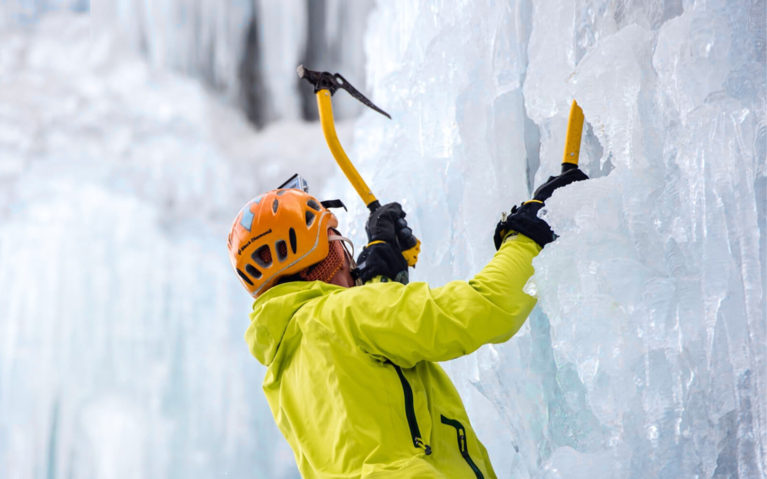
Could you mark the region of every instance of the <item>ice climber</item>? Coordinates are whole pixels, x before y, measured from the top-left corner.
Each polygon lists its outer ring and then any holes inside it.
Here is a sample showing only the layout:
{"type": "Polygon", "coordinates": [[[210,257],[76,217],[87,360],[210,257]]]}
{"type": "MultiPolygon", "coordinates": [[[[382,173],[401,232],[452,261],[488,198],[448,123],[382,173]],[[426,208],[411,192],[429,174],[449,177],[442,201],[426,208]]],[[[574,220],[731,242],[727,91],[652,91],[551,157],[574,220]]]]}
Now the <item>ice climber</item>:
{"type": "Polygon", "coordinates": [[[469,354],[484,344],[505,342],[519,330],[537,300],[521,290],[533,272],[532,260],[555,236],[547,223],[536,215],[554,189],[588,177],[576,168],[553,178],[537,189],[533,199],[516,208],[498,224],[494,237],[497,252],[483,269],[469,281],[453,281],[435,289],[422,282],[407,283],[408,267],[400,248],[412,234],[399,203],[388,203],[370,215],[366,227],[369,242],[355,263],[338,228],[337,218],[324,204],[300,189],[276,189],[249,201],[234,220],[228,243],[231,261],[243,285],[256,298],[245,337],[252,354],[268,368],[262,385],[276,423],[292,448],[303,478],[495,478],[487,451],[476,436],[456,388],[438,363],[469,354]]]}

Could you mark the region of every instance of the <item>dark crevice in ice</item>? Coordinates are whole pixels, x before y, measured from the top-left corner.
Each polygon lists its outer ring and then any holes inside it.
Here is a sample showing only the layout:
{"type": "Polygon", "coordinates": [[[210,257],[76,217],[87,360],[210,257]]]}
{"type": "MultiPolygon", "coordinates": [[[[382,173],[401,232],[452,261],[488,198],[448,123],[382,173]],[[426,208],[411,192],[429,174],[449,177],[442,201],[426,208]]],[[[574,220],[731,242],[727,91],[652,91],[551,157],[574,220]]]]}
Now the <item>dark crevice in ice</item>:
{"type": "MultiPolygon", "coordinates": [[[[336,49],[330,43],[327,37],[327,0],[306,0],[306,6],[310,22],[308,22],[305,49],[301,63],[310,69],[319,70],[330,70],[330,65],[337,55],[336,49]]],[[[314,121],[318,118],[318,111],[313,90],[305,85],[298,85],[301,98],[301,109],[303,120],[314,121]]],[[[297,82],[302,81],[297,78],[297,82]]]]}
{"type": "MultiPolygon", "coordinates": [[[[528,116],[524,100],[524,93],[522,102],[524,119],[524,137],[526,160],[527,186],[530,192],[534,192],[534,179],[540,165],[540,151],[541,143],[539,126],[528,116]]],[[[524,53],[523,57],[525,68],[521,75],[520,81],[520,85],[524,85],[526,78],[526,73],[529,60],[526,53],[528,48],[532,28],[528,28],[524,33],[524,37],[521,48],[524,53]]],[[[521,23],[525,25],[532,25],[533,5],[531,1],[523,1],[520,5],[520,11],[521,23]]]]}
{"type": "Polygon", "coordinates": [[[56,457],[59,434],[60,401],[57,397],[54,401],[51,414],[50,430],[48,436],[48,451],[46,476],[48,479],[52,479],[56,477],[56,469],[57,461],[56,457]]]}
{"type": "Polygon", "coordinates": [[[596,178],[606,176],[615,168],[612,162],[612,154],[603,160],[604,153],[604,149],[601,143],[594,133],[592,125],[586,121],[584,124],[583,139],[582,139],[580,159],[589,158],[594,160],[586,163],[581,162],[581,169],[591,178],[596,178]]]}
{"type": "Polygon", "coordinates": [[[258,128],[263,127],[267,121],[267,104],[266,100],[268,97],[263,78],[262,56],[260,51],[258,17],[255,12],[250,19],[244,41],[244,48],[238,71],[241,103],[248,120],[258,128]]]}
{"type": "Polygon", "coordinates": [[[524,122],[524,136],[527,166],[527,185],[530,192],[534,191],[534,181],[535,175],[540,165],[540,129],[527,115],[526,109],[523,104],[524,122]]]}

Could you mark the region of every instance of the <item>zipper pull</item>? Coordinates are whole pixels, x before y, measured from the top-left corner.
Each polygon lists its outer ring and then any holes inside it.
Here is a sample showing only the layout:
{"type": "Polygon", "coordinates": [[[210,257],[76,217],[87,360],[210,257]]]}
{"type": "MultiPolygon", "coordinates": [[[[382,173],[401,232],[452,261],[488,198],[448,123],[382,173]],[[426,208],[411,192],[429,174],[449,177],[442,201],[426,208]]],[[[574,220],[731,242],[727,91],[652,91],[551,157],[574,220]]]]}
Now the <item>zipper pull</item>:
{"type": "Polygon", "coordinates": [[[424,450],[426,455],[431,455],[432,450],[430,446],[424,443],[421,437],[416,436],[414,439],[415,446],[418,448],[423,448],[424,450]]]}
{"type": "Polygon", "coordinates": [[[466,440],[465,436],[465,432],[463,428],[458,430],[458,434],[459,448],[461,452],[463,452],[467,450],[466,440]]]}

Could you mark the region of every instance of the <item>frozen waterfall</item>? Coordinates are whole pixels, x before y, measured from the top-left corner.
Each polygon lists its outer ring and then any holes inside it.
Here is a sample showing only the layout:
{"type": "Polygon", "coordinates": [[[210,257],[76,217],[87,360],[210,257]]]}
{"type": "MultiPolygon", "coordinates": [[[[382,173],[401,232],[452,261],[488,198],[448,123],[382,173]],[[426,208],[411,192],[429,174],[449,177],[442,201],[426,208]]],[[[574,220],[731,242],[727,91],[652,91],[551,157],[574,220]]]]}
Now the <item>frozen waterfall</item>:
{"type": "MultiPolygon", "coordinates": [[[[528,289],[539,297],[539,304],[517,337],[447,364],[500,478],[763,478],[767,472],[767,7],[765,0],[631,0],[383,1],[140,1],[10,1],[0,11],[0,478],[298,477],[290,451],[274,424],[260,388],[263,371],[242,342],[250,301],[230,270],[224,242],[229,223],[246,199],[299,171],[308,178],[316,195],[341,197],[351,209],[340,225],[360,245],[366,211],[333,163],[318,125],[300,120],[313,117],[311,98],[295,77],[296,63],[342,73],[394,117],[391,121],[369,110],[338,128],[348,152],[382,201],[401,201],[424,250],[412,278],[436,285],[475,274],[493,254],[492,233],[501,211],[528,198],[533,187],[559,170],[570,101],[576,97],[587,117],[580,164],[593,179],[556,192],[543,214],[561,237],[538,256],[528,289]]],[[[339,94],[336,107],[349,118],[361,109],[339,94]]]]}

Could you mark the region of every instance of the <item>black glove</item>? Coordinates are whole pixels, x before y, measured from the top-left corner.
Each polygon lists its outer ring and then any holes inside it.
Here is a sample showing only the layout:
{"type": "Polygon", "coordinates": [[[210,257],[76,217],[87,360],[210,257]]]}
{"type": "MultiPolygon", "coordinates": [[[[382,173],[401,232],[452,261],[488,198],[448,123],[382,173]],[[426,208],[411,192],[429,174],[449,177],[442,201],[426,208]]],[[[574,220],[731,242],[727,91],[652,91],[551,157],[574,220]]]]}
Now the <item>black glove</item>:
{"type": "Polygon", "coordinates": [[[509,216],[501,220],[496,227],[494,238],[496,249],[500,248],[501,243],[509,232],[515,231],[531,238],[542,247],[556,239],[556,235],[545,221],[537,216],[538,211],[544,206],[544,202],[551,196],[556,189],[577,181],[585,180],[589,177],[573,164],[568,170],[557,176],[550,176],[546,182],[535,190],[532,200],[524,203],[518,207],[514,206],[509,216]]]}
{"type": "Polygon", "coordinates": [[[579,169],[577,167],[570,169],[557,176],[550,176],[547,181],[536,189],[533,196],[533,199],[544,202],[551,196],[556,189],[563,187],[573,182],[589,179],[589,177],[579,169]]]}
{"type": "Polygon", "coordinates": [[[383,205],[371,213],[366,225],[366,230],[369,242],[358,257],[357,266],[353,273],[355,277],[365,282],[377,276],[382,275],[392,280],[407,284],[408,280],[408,265],[401,252],[415,246],[416,240],[405,219],[406,214],[397,202],[383,205]]]}
{"type": "Polygon", "coordinates": [[[368,236],[369,243],[379,241],[383,241],[392,245],[399,252],[404,251],[415,246],[417,241],[405,219],[406,215],[400,204],[396,202],[391,202],[380,207],[370,214],[365,228],[368,236]]]}
{"type": "Polygon", "coordinates": [[[403,284],[407,284],[409,280],[408,275],[408,265],[401,253],[396,251],[389,243],[375,243],[364,248],[357,260],[357,268],[351,273],[355,279],[359,278],[364,283],[377,276],[381,275],[391,280],[399,282],[403,284]]]}
{"type": "Polygon", "coordinates": [[[538,211],[544,206],[543,203],[536,201],[528,201],[519,206],[514,206],[509,216],[501,220],[496,227],[494,238],[495,248],[499,249],[503,241],[508,234],[513,231],[524,235],[532,239],[542,247],[555,240],[556,236],[546,221],[537,217],[538,211]]]}

